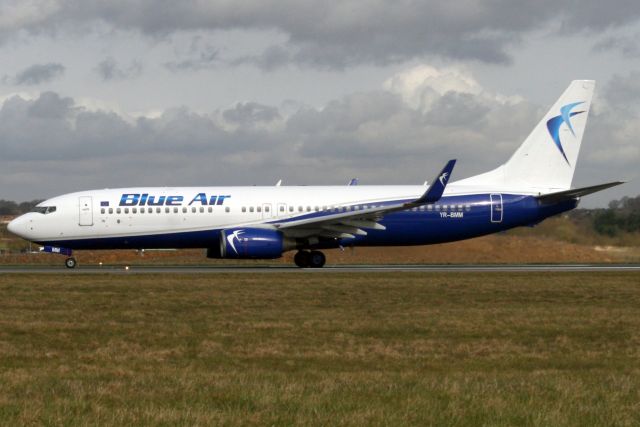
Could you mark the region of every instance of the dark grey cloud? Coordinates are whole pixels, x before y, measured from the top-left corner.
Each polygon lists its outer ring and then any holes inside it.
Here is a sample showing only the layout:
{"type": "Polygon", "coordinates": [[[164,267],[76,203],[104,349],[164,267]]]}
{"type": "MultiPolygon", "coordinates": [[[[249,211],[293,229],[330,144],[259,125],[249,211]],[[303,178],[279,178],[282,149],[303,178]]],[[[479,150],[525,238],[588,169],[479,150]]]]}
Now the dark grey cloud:
{"type": "Polygon", "coordinates": [[[442,126],[475,126],[480,120],[484,119],[490,108],[479,101],[477,97],[471,94],[454,92],[451,91],[446,93],[436,101],[426,116],[426,120],[430,123],[442,126]]]}
{"type": "Polygon", "coordinates": [[[133,61],[129,66],[125,67],[120,66],[113,57],[107,57],[96,66],[96,71],[103,81],[118,81],[139,77],[142,71],[142,65],[137,61],[133,61]]]}
{"type": "Polygon", "coordinates": [[[35,64],[26,68],[19,72],[11,80],[10,78],[11,83],[18,85],[36,85],[49,82],[63,75],[65,68],[62,64],[56,63],[48,63],[44,64],[35,64]]]}
{"type": "MultiPolygon", "coordinates": [[[[241,2],[205,2],[194,0],[175,2],[144,0],[120,2],[57,0],[36,11],[32,9],[14,15],[21,17],[0,29],[6,36],[22,30],[40,32],[63,28],[91,28],[91,22],[100,21],[119,29],[137,31],[157,38],[184,31],[249,30],[272,30],[285,36],[289,40],[282,47],[272,48],[257,56],[241,58],[239,62],[254,62],[268,68],[290,61],[311,66],[339,68],[361,63],[384,64],[403,61],[427,55],[439,55],[446,58],[481,61],[491,63],[505,63],[510,61],[510,49],[522,42],[528,32],[555,26],[565,33],[595,33],[637,22],[640,16],[640,4],[634,0],[620,0],[613,4],[596,0],[538,0],[465,0],[453,2],[434,0],[400,2],[349,0],[340,2],[325,0],[253,0],[241,2]]],[[[211,51],[198,58],[178,60],[166,65],[176,70],[198,67],[215,55],[211,51]]],[[[29,8],[17,1],[14,8],[29,8]]]]}
{"type": "Polygon", "coordinates": [[[617,52],[627,57],[633,57],[635,58],[640,57],[640,45],[638,41],[638,37],[607,36],[594,44],[592,48],[593,52],[607,52],[612,51],[617,52]]]}
{"type": "Polygon", "coordinates": [[[604,97],[615,111],[622,113],[630,108],[636,110],[640,110],[639,99],[640,101],[640,71],[632,71],[625,75],[615,74],[606,85],[604,89],[604,97]]]}
{"type": "Polygon", "coordinates": [[[165,62],[164,66],[171,71],[175,72],[184,71],[195,71],[212,68],[218,65],[220,59],[219,56],[219,50],[214,46],[205,42],[201,36],[197,36],[192,38],[190,46],[186,53],[178,53],[179,59],[171,61],[165,62]]]}
{"type": "Polygon", "coordinates": [[[235,66],[248,64],[256,66],[265,71],[272,71],[281,68],[290,64],[295,60],[294,56],[290,50],[283,46],[270,46],[260,54],[256,55],[243,56],[229,62],[235,66]]]}
{"type": "Polygon", "coordinates": [[[261,122],[269,122],[281,118],[277,108],[263,105],[253,102],[237,103],[235,108],[225,110],[222,115],[225,120],[231,123],[240,124],[247,124],[261,122]]]}

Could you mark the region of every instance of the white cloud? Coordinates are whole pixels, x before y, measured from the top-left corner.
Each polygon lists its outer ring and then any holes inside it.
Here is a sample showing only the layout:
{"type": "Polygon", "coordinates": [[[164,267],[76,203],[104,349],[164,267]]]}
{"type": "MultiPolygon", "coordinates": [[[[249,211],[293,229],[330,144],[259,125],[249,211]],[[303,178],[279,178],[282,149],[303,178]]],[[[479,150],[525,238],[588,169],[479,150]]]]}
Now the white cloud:
{"type": "Polygon", "coordinates": [[[388,91],[400,95],[406,104],[415,109],[423,111],[429,111],[438,99],[450,92],[471,95],[479,100],[488,102],[513,103],[521,101],[519,96],[508,96],[492,93],[484,89],[469,71],[463,68],[451,67],[444,67],[438,68],[425,64],[421,64],[399,72],[392,76],[384,82],[383,88],[388,91]]]}

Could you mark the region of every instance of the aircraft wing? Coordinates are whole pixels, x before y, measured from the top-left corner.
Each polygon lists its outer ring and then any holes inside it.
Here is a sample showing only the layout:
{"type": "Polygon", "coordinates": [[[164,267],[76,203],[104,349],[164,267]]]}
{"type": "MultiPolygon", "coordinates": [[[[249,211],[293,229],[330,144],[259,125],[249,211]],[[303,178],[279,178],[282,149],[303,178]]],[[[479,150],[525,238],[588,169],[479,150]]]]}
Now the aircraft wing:
{"type": "Polygon", "coordinates": [[[437,202],[442,196],[457,160],[450,160],[429,186],[422,196],[414,200],[382,203],[367,203],[363,205],[375,205],[361,209],[357,207],[344,207],[315,212],[306,217],[278,222],[273,225],[291,237],[312,237],[310,236],[337,238],[353,238],[357,235],[367,235],[366,229],[384,230],[386,228],[378,222],[387,214],[437,202]]]}

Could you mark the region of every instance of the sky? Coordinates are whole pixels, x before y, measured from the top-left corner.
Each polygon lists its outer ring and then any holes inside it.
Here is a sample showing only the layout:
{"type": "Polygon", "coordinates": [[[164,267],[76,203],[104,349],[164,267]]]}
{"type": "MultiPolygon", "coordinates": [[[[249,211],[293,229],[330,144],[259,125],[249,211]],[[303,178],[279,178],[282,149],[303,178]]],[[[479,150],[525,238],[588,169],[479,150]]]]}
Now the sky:
{"type": "Polygon", "coordinates": [[[79,190],[133,186],[271,185],[282,178],[284,185],[343,185],[356,176],[362,184],[421,184],[432,177],[449,158],[458,158],[453,180],[487,171],[506,161],[573,79],[596,79],[597,88],[573,184],[577,187],[617,180],[630,181],[625,185],[583,199],[581,207],[605,207],[610,200],[640,194],[640,5],[637,1],[499,0],[346,1],[270,0],[224,1],[108,0],[0,0],[0,198],[19,201],[39,199],[79,190]]]}

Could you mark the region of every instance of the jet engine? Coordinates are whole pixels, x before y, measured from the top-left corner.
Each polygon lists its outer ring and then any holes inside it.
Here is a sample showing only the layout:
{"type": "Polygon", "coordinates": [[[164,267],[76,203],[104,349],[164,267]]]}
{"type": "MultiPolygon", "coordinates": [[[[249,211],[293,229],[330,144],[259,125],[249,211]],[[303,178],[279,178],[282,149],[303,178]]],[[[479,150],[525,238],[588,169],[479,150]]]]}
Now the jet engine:
{"type": "Polygon", "coordinates": [[[239,228],[220,231],[219,243],[218,247],[207,248],[207,258],[214,258],[255,259],[272,259],[281,257],[284,251],[295,248],[295,241],[285,238],[282,232],[274,229],[260,228],[239,228]]]}

